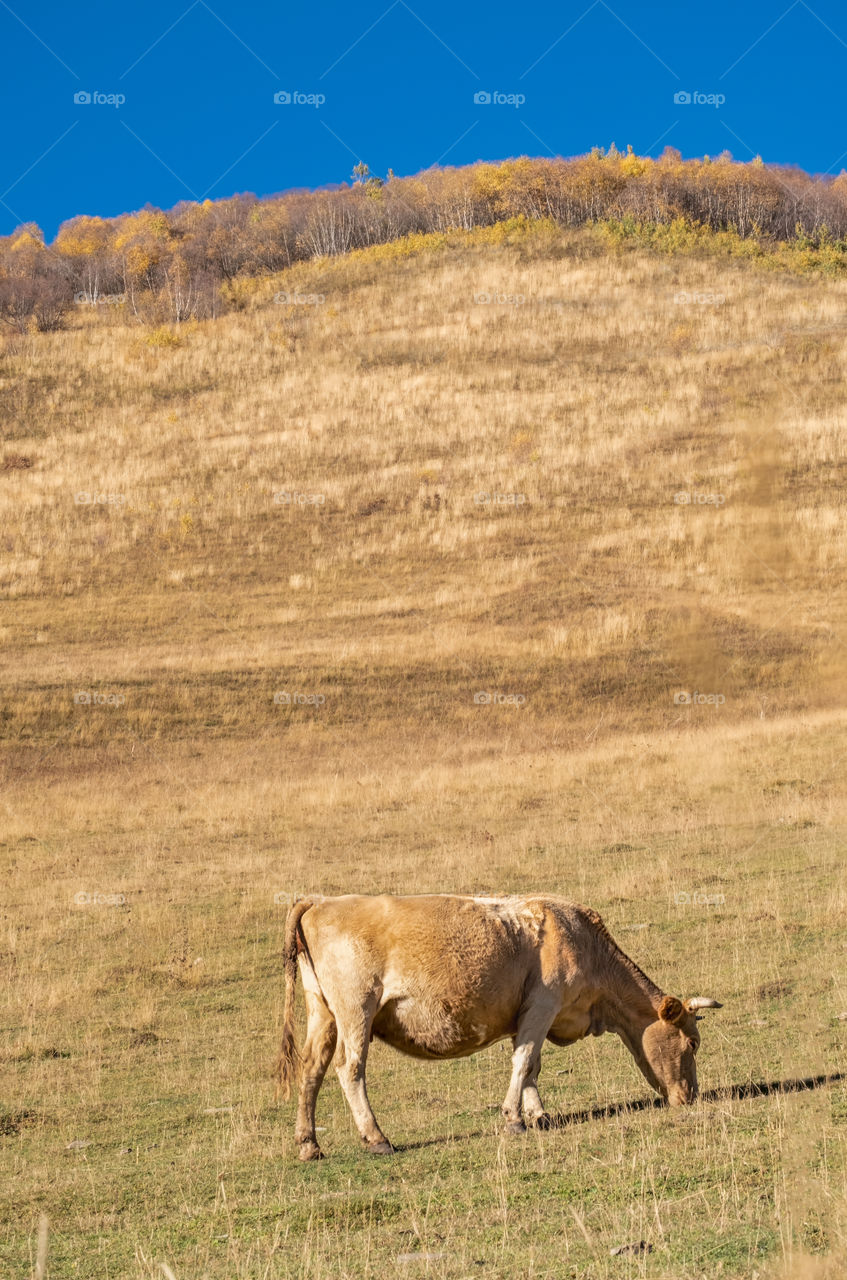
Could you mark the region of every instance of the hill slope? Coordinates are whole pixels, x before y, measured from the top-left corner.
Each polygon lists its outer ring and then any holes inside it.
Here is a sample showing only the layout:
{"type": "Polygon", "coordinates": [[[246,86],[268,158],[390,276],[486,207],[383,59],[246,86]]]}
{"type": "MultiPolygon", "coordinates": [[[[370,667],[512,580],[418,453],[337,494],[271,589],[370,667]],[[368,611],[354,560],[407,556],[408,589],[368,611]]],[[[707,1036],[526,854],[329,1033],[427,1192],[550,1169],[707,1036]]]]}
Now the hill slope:
{"type": "Polygon", "coordinates": [[[393,245],[238,286],[237,310],[216,321],[151,330],[82,308],[69,331],[13,339],[3,358],[1,395],[12,425],[0,473],[4,555],[3,706],[4,875],[12,915],[2,1041],[18,1242],[4,1245],[11,1271],[23,1266],[39,1206],[54,1220],[54,1258],[89,1276],[109,1274],[149,1276],[161,1257],[181,1276],[381,1275],[403,1251],[435,1251],[438,1274],[524,1275],[531,1252],[555,1249],[554,1274],[620,1275],[609,1248],[642,1237],[656,1244],[644,1275],[753,1274],[765,1258],[844,1250],[845,1085],[745,1100],[745,1084],[832,1072],[844,1061],[843,853],[845,456],[845,283],[758,271],[737,261],[611,249],[600,233],[540,227],[441,239],[435,251],[393,245]],[[686,1119],[648,1110],[590,1119],[586,1107],[641,1098],[645,1088],[617,1044],[548,1051],[547,1095],[569,1123],[559,1132],[503,1148],[494,1126],[507,1060],[499,1048],[470,1062],[431,1067],[375,1053],[372,1094],[403,1153],[393,1167],[364,1167],[336,1085],[322,1097],[326,1169],[293,1170],[290,1110],[273,1108],[268,1082],[280,1002],[279,934],[288,895],[301,891],[515,891],[542,888],[590,902],[652,977],[678,994],[713,993],[727,1006],[704,1027],[701,1077],[713,1100],[686,1119]]]}

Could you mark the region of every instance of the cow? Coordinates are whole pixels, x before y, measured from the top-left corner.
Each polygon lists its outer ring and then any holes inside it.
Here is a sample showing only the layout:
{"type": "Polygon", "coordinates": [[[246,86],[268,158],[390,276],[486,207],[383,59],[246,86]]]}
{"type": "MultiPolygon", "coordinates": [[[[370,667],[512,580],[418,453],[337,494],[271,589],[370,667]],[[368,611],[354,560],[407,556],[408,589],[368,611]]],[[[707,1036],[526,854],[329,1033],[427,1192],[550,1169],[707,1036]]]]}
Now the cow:
{"type": "Polygon", "coordinates": [[[467,1056],[509,1037],[513,1046],[511,1080],[501,1109],[507,1133],[520,1134],[528,1124],[544,1129],[552,1124],[538,1093],[541,1049],[546,1039],[559,1046],[609,1031],[619,1035],[652,1088],[670,1105],[693,1103],[698,1092],[695,1056],[700,1042],[696,1010],[723,1007],[713,998],[682,999],[663,993],[617,945],[595,911],[553,895],[504,896],[351,896],[298,898],[288,913],[284,938],[285,995],[277,1090],[286,1099],[299,1078],[295,1140],[303,1162],[322,1158],[315,1130],[316,1097],[334,1053],[339,1080],[367,1152],[388,1155],[394,1150],[377,1122],[367,1096],[365,1072],[369,1045],[374,1036],[415,1059],[448,1059],[467,1056]],[[308,1010],[305,1044],[298,1051],[293,1027],[298,964],[308,1010]]]}

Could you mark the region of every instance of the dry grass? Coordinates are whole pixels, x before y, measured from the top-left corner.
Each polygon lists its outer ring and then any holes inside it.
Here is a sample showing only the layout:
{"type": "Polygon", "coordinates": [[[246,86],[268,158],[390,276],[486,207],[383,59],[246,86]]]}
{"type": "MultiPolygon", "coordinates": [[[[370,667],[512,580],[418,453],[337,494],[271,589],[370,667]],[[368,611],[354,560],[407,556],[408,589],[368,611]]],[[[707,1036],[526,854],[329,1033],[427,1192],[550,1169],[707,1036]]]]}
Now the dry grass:
{"type": "Polygon", "coordinates": [[[36,1268],[40,1210],[51,1218],[50,1263],[56,1275],[155,1277],[163,1260],[179,1280],[384,1275],[388,1269],[447,1276],[836,1276],[847,1259],[847,1094],[844,1083],[746,1098],[743,1085],[837,1072],[843,1067],[846,1008],[844,826],[845,305],[847,284],[758,273],[743,264],[608,251],[597,234],[547,231],[497,247],[454,236],[440,251],[408,260],[382,252],[315,264],[246,290],[242,312],[162,337],[84,312],[67,333],[15,340],[0,363],[0,398],[9,445],[0,463],[2,536],[3,834],[2,1159],[14,1235],[0,1247],[10,1275],[36,1268]],[[501,1047],[464,1063],[426,1066],[375,1049],[371,1074],[377,1113],[403,1151],[391,1165],[364,1161],[335,1082],[322,1095],[325,1166],[293,1166],[290,1110],[274,1108],[269,1080],[281,1001],[279,954],[285,895],[298,892],[546,889],[589,902],[653,977],[678,994],[713,993],[727,1005],[704,1026],[701,1083],[713,1096],[684,1117],[646,1108],[591,1118],[590,1109],[646,1096],[620,1045],[600,1041],[546,1054],[547,1101],[570,1123],[510,1145],[495,1133],[507,1059],[501,1047]],[[324,304],[274,305],[279,289],[325,295],[324,304]],[[611,1259],[610,1247],[645,1239],[653,1253],[611,1259]],[[674,302],[681,292],[725,296],[724,304],[674,302]],[[474,302],[481,292],[523,297],[521,305],[474,302]],[[526,699],[480,705],[478,693],[526,699]]]}

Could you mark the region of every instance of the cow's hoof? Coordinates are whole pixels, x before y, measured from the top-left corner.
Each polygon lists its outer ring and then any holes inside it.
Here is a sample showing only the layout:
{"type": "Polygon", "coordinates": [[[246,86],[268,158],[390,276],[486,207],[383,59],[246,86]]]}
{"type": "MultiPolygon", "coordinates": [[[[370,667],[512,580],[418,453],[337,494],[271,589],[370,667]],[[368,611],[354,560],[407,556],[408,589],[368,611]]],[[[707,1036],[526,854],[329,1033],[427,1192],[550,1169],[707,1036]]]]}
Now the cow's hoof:
{"type": "Polygon", "coordinates": [[[519,1136],[526,1133],[526,1127],[522,1120],[515,1121],[506,1122],[505,1133],[512,1136],[519,1136]]]}
{"type": "Polygon", "coordinates": [[[307,1162],[319,1160],[324,1158],[323,1153],[316,1142],[308,1141],[300,1145],[298,1156],[300,1161],[307,1162]]]}
{"type": "Polygon", "coordinates": [[[386,1140],[378,1142],[366,1144],[367,1153],[373,1155],[391,1155],[395,1153],[393,1146],[386,1140]]]}
{"type": "Polygon", "coordinates": [[[550,1116],[545,1112],[531,1118],[531,1123],[533,1127],[542,1130],[548,1130],[552,1128],[552,1121],[550,1116]]]}

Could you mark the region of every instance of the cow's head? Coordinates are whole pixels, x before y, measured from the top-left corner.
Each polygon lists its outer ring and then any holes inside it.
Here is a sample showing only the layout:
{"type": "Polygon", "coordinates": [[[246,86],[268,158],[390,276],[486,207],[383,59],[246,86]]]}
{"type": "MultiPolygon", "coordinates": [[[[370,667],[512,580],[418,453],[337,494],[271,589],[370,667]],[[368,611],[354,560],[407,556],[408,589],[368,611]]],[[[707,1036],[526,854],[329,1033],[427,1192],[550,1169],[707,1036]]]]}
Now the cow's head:
{"type": "Polygon", "coordinates": [[[644,1060],[639,1063],[643,1073],[654,1088],[672,1105],[694,1103],[698,1093],[696,1055],[700,1042],[696,1011],[700,1009],[722,1007],[717,1001],[704,997],[695,997],[682,1001],[672,996],[664,996],[658,1008],[656,1019],[648,1024],[643,1033],[641,1044],[644,1060]]]}

